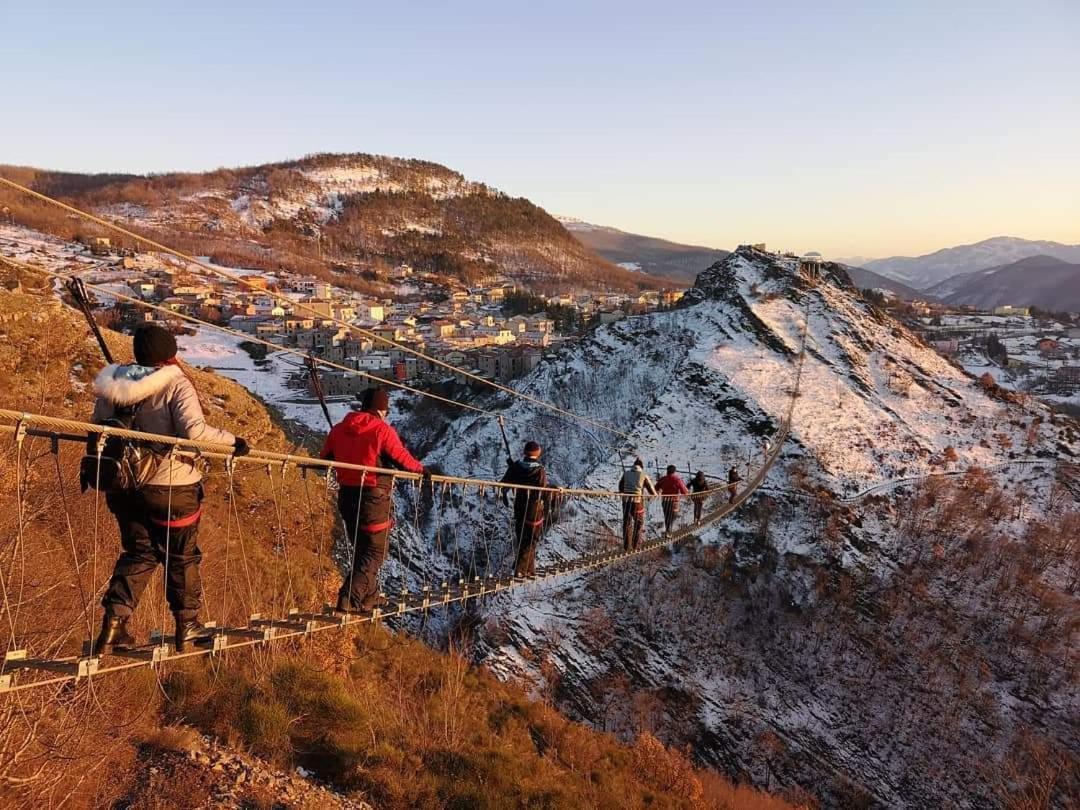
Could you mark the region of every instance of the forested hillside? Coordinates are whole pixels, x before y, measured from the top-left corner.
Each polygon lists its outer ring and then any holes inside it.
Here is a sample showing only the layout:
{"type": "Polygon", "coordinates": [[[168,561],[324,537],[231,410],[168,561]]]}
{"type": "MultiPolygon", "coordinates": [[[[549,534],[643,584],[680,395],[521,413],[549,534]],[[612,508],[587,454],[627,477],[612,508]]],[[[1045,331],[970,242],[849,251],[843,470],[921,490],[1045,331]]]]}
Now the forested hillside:
{"type": "MultiPolygon", "coordinates": [[[[369,155],[314,155],[301,160],[203,173],[176,173],[141,176],[121,174],[84,175],[0,165],[0,175],[96,212],[181,249],[211,257],[225,264],[266,269],[282,266],[316,275],[335,272],[376,281],[400,263],[473,282],[505,274],[540,292],[575,289],[632,291],[672,284],[616,266],[582,245],[545,211],[524,198],[514,198],[431,162],[369,155]]],[[[9,190],[0,190],[0,207],[8,206],[15,221],[68,237],[88,232],[88,227],[9,190]]]]}

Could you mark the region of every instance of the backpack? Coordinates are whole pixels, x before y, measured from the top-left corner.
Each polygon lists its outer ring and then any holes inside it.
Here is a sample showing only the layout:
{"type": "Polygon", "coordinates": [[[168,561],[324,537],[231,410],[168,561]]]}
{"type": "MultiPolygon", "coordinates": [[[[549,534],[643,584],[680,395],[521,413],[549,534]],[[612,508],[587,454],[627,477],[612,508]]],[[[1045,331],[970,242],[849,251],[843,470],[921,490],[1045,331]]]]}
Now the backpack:
{"type": "MultiPolygon", "coordinates": [[[[163,457],[161,451],[122,437],[106,435],[99,457],[98,452],[99,433],[88,436],[86,452],[80,463],[80,481],[83,492],[92,487],[107,494],[128,493],[138,491],[150,481],[157,472],[163,457]]],[[[132,406],[116,408],[113,415],[102,422],[103,426],[134,431],[137,413],[144,402],[140,402],[132,406]]]]}

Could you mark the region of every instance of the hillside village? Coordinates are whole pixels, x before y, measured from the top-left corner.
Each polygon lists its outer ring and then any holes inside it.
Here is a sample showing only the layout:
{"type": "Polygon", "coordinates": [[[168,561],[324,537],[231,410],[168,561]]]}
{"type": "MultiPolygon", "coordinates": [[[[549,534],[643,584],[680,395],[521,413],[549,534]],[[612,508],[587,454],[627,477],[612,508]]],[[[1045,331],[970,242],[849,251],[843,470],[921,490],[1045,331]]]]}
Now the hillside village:
{"type": "Polygon", "coordinates": [[[92,287],[101,319],[129,328],[142,321],[157,321],[180,333],[191,328],[184,315],[253,336],[252,347],[262,342],[298,350],[366,374],[360,377],[343,370],[326,370],[321,379],[327,396],[352,396],[371,386],[373,377],[421,386],[447,377],[443,368],[409,352],[409,348],[486,379],[506,381],[534,370],[547,350],[585,332],[589,327],[672,306],[682,297],[682,290],[651,291],[638,294],[564,293],[549,296],[531,295],[510,278],[497,277],[480,286],[465,287],[457,280],[401,264],[389,274],[386,298],[364,295],[303,274],[286,271],[248,271],[219,267],[231,280],[154,252],[117,251],[105,238],[97,238],[89,245],[60,240],[11,224],[0,227],[0,253],[59,272],[75,272],[92,287]],[[124,299],[144,301],[178,314],[175,319],[124,299]],[[347,325],[360,326],[382,340],[360,336],[347,325]],[[557,310],[558,320],[548,315],[557,310]]]}
{"type": "Polygon", "coordinates": [[[924,300],[904,301],[884,290],[871,290],[867,296],[902,321],[940,353],[963,366],[967,372],[1006,389],[1035,396],[1066,411],[1080,408],[1080,314],[1050,313],[1027,307],[1004,305],[985,310],[969,306],[959,306],[924,300]]]}

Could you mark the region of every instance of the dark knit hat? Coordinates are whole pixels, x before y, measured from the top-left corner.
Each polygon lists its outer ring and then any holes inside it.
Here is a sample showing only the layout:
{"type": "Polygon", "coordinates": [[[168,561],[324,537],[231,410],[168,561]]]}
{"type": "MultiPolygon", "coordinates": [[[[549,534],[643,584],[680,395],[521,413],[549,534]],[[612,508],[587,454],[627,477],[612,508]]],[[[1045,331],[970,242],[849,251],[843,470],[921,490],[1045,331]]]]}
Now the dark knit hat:
{"type": "Polygon", "coordinates": [[[152,324],[143,324],[136,328],[133,340],[133,347],[136,363],[143,366],[157,366],[165,363],[175,357],[177,352],[177,344],[173,335],[162,327],[152,324]]]}
{"type": "Polygon", "coordinates": [[[541,447],[536,441],[527,441],[524,446],[524,452],[526,457],[538,457],[541,453],[541,447]]]}
{"type": "Polygon", "coordinates": [[[671,475],[672,474],[676,473],[677,469],[678,468],[674,465],[668,465],[667,470],[667,474],[671,475]]]}
{"type": "Polygon", "coordinates": [[[389,394],[384,388],[372,388],[365,391],[362,399],[363,409],[366,411],[389,411],[389,394]]]}

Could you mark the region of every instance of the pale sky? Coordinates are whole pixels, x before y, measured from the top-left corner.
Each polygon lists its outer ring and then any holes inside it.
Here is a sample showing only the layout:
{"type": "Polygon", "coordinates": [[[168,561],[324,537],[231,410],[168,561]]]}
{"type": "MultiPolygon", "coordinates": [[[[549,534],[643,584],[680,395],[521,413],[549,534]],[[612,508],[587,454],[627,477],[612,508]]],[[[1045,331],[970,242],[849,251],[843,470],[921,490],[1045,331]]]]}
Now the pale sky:
{"type": "Polygon", "coordinates": [[[323,151],[362,151],[434,160],[554,212],[650,235],[721,247],[752,241],[835,256],[913,254],[1002,234],[1080,243],[1080,0],[847,2],[505,2],[155,3],[0,0],[0,162],[81,171],[200,170],[286,159],[323,151]]]}

